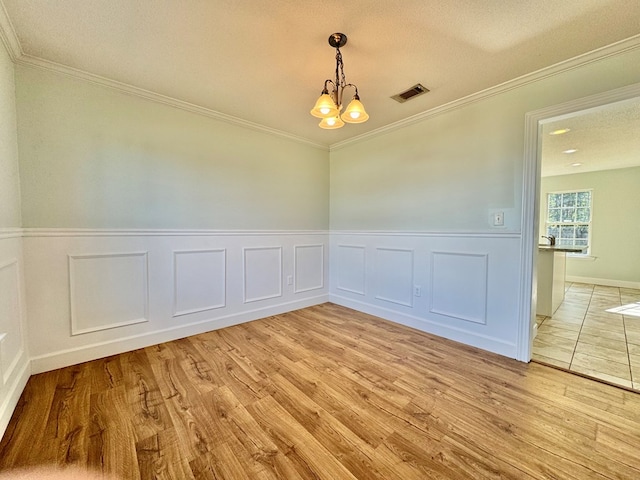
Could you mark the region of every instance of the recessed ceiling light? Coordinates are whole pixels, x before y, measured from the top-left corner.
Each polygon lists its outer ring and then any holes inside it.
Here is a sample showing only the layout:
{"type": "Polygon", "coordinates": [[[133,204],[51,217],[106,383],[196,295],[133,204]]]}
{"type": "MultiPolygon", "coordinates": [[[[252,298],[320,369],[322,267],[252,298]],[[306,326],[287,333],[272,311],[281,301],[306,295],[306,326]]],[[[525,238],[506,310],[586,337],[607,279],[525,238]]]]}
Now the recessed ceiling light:
{"type": "Polygon", "coordinates": [[[558,129],[550,132],[549,135],[559,135],[564,134],[570,131],[570,129],[568,128],[561,128],[563,129],[558,129]]]}
{"type": "Polygon", "coordinates": [[[577,149],[569,149],[564,151],[561,153],[570,154],[574,153],[578,151],[577,149]]]}
{"type": "Polygon", "coordinates": [[[578,162],[574,162],[576,163],[572,163],[571,166],[574,167],[578,167],[582,165],[582,163],[578,162]]]}

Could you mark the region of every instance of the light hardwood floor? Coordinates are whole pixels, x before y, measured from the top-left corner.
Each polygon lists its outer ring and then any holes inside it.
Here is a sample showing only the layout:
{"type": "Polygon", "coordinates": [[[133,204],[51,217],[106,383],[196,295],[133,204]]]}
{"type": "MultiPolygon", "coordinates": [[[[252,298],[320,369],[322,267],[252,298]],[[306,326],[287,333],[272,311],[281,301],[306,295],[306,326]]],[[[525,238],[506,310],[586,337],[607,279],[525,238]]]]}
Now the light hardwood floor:
{"type": "Polygon", "coordinates": [[[565,299],[553,316],[538,318],[539,325],[538,334],[533,343],[533,360],[552,365],[629,388],[633,388],[640,391],[640,290],[579,283],[567,283],[566,288],[565,299]]]}
{"type": "Polygon", "coordinates": [[[123,479],[403,479],[480,479],[484,478],[539,479],[640,478],[640,395],[537,364],[525,364],[442,339],[329,303],[31,377],[0,446],[0,470],[35,464],[76,465],[114,474],[123,479]]]}

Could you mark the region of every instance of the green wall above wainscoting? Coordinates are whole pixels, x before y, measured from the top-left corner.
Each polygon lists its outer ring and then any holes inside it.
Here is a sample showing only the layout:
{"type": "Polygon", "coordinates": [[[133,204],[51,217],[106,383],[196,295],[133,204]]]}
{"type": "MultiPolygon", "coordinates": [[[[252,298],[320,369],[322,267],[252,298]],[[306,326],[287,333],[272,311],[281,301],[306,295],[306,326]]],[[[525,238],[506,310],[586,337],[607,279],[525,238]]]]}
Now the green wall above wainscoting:
{"type": "Polygon", "coordinates": [[[129,95],[78,79],[25,66],[16,66],[19,140],[24,227],[51,228],[160,228],[273,230],[280,229],[327,230],[329,222],[329,178],[328,151],[316,147],[129,95]]]}

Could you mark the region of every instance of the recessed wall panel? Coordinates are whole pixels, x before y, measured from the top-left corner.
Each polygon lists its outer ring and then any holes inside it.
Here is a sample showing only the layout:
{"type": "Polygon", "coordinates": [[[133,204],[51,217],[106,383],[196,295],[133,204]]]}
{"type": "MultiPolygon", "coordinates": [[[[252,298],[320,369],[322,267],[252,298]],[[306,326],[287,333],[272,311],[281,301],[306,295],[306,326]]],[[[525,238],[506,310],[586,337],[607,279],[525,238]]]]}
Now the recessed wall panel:
{"type": "Polygon", "coordinates": [[[148,321],[148,264],[146,252],[134,252],[130,253],[113,253],[89,255],[69,255],[70,302],[72,335],[76,335],[148,321]]]}
{"type": "Polygon", "coordinates": [[[365,295],[365,247],[352,245],[338,245],[338,257],[337,289],[362,295],[365,295]]]}
{"type": "MultiPolygon", "coordinates": [[[[3,341],[0,345],[0,374],[4,372],[8,376],[10,368],[16,358],[20,353],[22,349],[22,342],[19,280],[17,259],[0,265],[0,337],[3,341]]],[[[0,375],[0,383],[4,383],[5,380],[4,375],[0,375]]]]}
{"type": "Polygon", "coordinates": [[[488,254],[446,252],[432,252],[430,312],[458,319],[486,325],[487,285],[487,276],[488,254]]]}
{"type": "Polygon", "coordinates": [[[226,299],[226,249],[206,250],[174,251],[174,317],[225,307],[226,299]]]}
{"type": "Polygon", "coordinates": [[[414,270],[413,251],[406,249],[384,248],[377,248],[375,268],[376,274],[376,298],[388,302],[410,307],[413,307],[413,277],[414,270]]]}
{"type": "Polygon", "coordinates": [[[318,245],[298,245],[294,247],[295,277],[295,293],[299,293],[312,290],[324,288],[324,246],[320,244],[318,245]]]}
{"type": "Polygon", "coordinates": [[[282,247],[253,247],[244,249],[244,302],[248,303],[282,296],[282,247]]]}

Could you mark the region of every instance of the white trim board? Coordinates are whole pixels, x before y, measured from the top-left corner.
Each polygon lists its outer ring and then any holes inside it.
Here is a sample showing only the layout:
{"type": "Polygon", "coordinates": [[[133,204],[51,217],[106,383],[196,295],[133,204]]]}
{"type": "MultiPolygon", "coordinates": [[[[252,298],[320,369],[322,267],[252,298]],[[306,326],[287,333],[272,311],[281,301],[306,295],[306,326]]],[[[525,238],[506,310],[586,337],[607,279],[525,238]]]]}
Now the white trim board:
{"type": "Polygon", "coordinates": [[[31,362],[27,358],[11,385],[7,388],[4,400],[0,406],[0,435],[4,435],[7,427],[17,405],[21,395],[24,390],[29,379],[32,373],[31,368],[31,362]]]}
{"type": "Polygon", "coordinates": [[[466,96],[448,103],[340,142],[325,146],[302,137],[210,109],[105,77],[77,69],[25,53],[2,2],[0,0],[0,39],[4,44],[12,61],[17,64],[42,69],[77,78],[131,95],[219,120],[231,124],[305,144],[324,150],[330,151],[419,122],[423,120],[499,94],[542,79],[562,73],[599,60],[640,48],[640,34],[591,51],[466,96]]]}
{"type": "Polygon", "coordinates": [[[330,230],[234,230],[212,229],[139,229],[132,228],[128,229],[108,228],[24,228],[20,230],[20,235],[26,238],[33,237],[81,237],[104,236],[182,236],[269,236],[292,235],[329,235],[330,230]]]}
{"type": "Polygon", "coordinates": [[[73,348],[31,358],[31,364],[32,374],[40,373],[109,356],[174,340],[271,316],[328,302],[328,293],[317,296],[255,309],[181,325],[174,327],[156,331],[73,348]]]}
{"type": "Polygon", "coordinates": [[[526,362],[530,361],[536,308],[535,283],[537,276],[536,263],[539,233],[540,183],[541,169],[539,132],[540,126],[563,117],[566,118],[590,109],[640,96],[640,83],[631,85],[527,113],[525,117],[525,143],[523,173],[522,214],[521,280],[520,289],[520,309],[518,317],[518,336],[516,345],[517,359],[526,362]]]}
{"type": "Polygon", "coordinates": [[[459,342],[488,351],[497,353],[510,358],[515,358],[516,345],[497,338],[464,330],[427,319],[406,314],[393,310],[333,294],[329,294],[329,301],[336,304],[385,319],[427,333],[459,342]]]}

